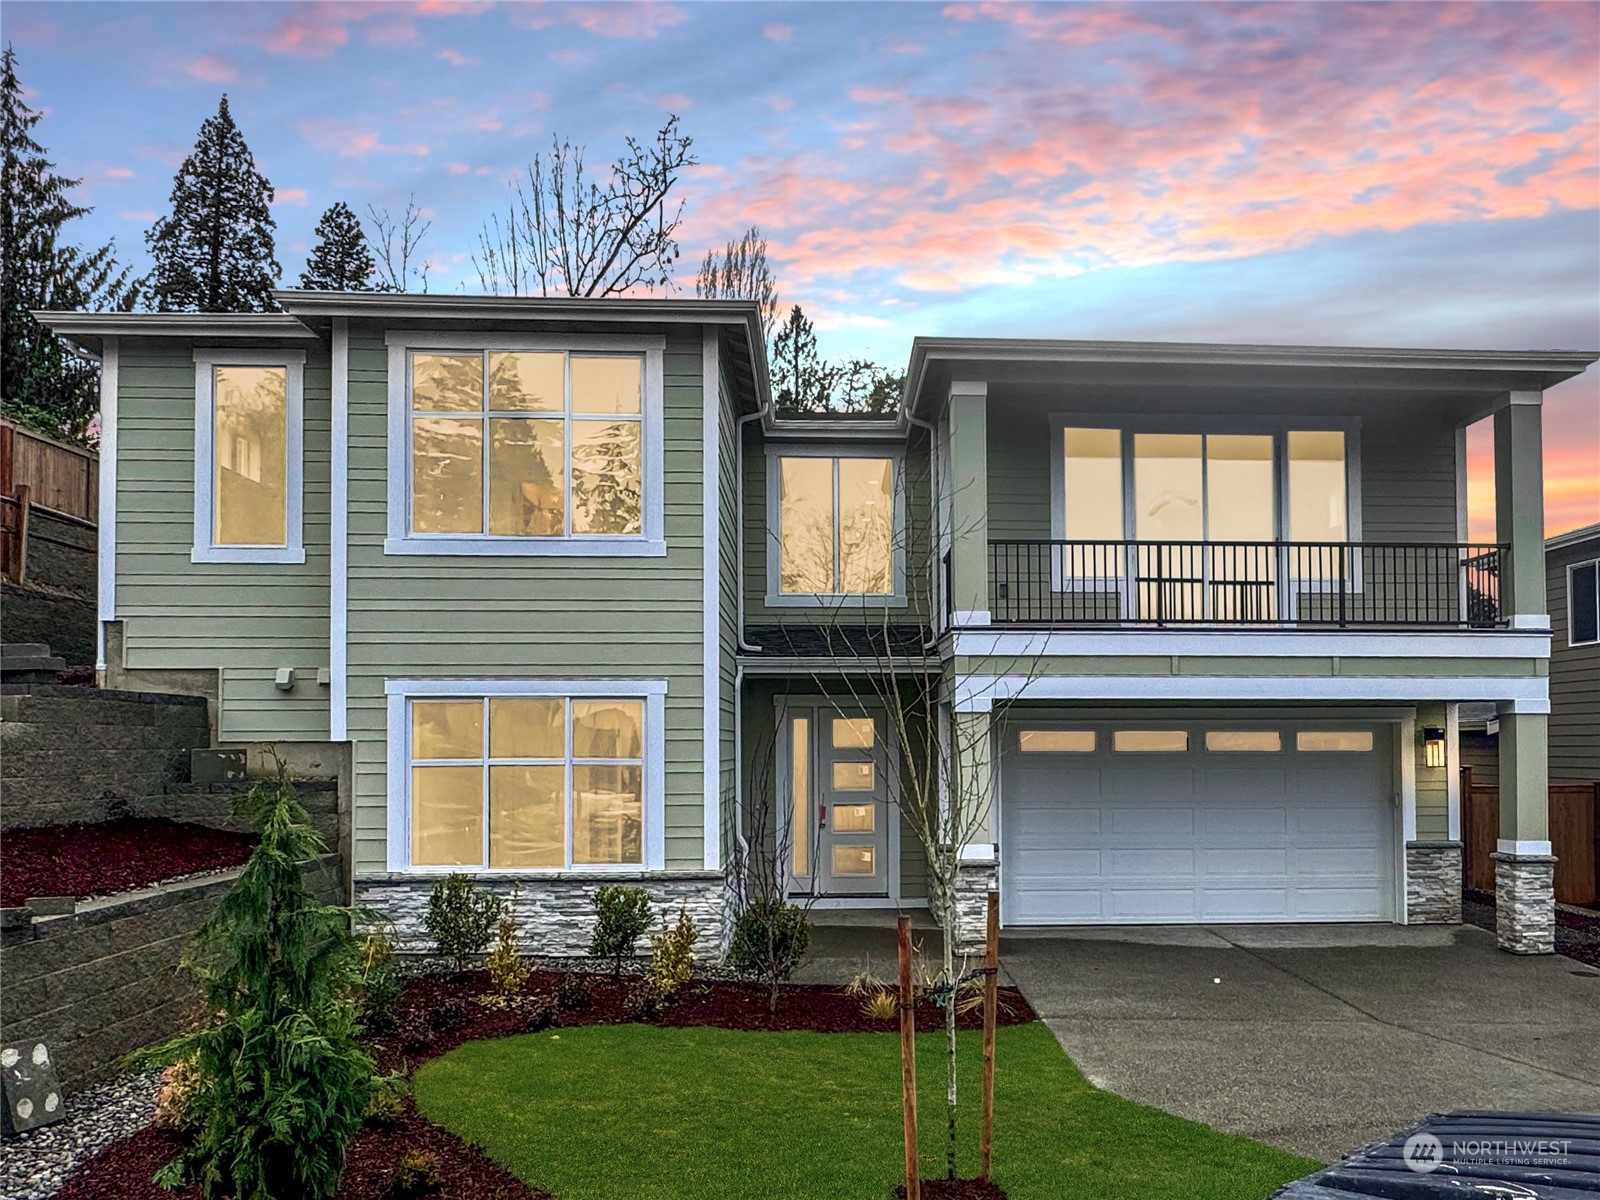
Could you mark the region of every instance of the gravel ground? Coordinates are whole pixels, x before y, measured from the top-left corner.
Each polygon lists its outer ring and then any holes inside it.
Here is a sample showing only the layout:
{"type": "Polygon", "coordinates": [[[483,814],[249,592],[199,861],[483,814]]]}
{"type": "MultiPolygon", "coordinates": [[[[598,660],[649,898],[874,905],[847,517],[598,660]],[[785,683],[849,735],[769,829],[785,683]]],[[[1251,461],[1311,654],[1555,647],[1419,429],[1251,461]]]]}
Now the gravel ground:
{"type": "Polygon", "coordinates": [[[160,1085],[160,1071],[126,1076],[66,1099],[64,1120],[26,1132],[0,1143],[0,1195],[9,1200],[45,1200],[59,1190],[76,1167],[102,1148],[147,1126],[155,1109],[155,1097],[160,1085]]]}

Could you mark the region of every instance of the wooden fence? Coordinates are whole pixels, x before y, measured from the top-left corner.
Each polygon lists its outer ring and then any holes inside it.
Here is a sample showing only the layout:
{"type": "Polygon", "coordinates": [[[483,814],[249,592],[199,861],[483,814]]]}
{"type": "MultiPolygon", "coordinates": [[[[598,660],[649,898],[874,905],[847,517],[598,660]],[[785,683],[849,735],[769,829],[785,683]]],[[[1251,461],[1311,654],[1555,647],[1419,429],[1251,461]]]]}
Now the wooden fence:
{"type": "Polygon", "coordinates": [[[92,451],[52,440],[6,422],[0,422],[0,494],[14,498],[20,485],[29,489],[32,504],[90,522],[97,520],[99,481],[98,455],[92,451]]]}
{"type": "MultiPolygon", "coordinates": [[[[1600,901],[1600,782],[1552,783],[1549,788],[1549,820],[1552,851],[1556,858],[1555,891],[1558,902],[1576,905],[1593,905],[1600,901]]],[[[1491,857],[1499,837],[1499,788],[1473,783],[1471,768],[1462,768],[1461,779],[1465,888],[1493,893],[1494,887],[1494,863],[1491,857]]]]}

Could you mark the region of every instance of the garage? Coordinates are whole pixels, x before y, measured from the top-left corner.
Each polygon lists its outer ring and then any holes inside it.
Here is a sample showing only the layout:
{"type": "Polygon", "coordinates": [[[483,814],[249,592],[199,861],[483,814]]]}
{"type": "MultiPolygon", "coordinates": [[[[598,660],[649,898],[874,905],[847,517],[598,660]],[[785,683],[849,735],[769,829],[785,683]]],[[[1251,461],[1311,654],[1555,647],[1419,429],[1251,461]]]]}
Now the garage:
{"type": "Polygon", "coordinates": [[[1009,925],[1381,921],[1394,920],[1395,820],[1391,725],[1290,726],[1279,722],[1197,724],[1148,718],[1113,725],[1012,719],[1002,731],[1001,850],[1002,920],[1009,925]]]}

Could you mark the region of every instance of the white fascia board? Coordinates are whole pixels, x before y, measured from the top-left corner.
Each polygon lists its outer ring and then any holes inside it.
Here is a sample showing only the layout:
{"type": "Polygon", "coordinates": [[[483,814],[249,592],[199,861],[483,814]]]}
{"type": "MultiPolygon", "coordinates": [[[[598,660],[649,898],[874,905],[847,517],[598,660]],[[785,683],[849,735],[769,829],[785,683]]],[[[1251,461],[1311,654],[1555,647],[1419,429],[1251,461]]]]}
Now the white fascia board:
{"type": "Polygon", "coordinates": [[[330,741],[345,741],[348,736],[347,686],[348,678],[348,536],[349,350],[348,319],[334,318],[331,342],[331,476],[330,501],[330,741]]]}
{"type": "Polygon", "coordinates": [[[1339,676],[1265,677],[1128,676],[1049,676],[1045,677],[966,675],[957,677],[955,684],[956,711],[988,711],[994,703],[1012,700],[1055,700],[1277,703],[1284,702],[1336,702],[1499,701],[1512,703],[1518,712],[1548,711],[1548,680],[1544,677],[1363,677],[1339,676]]]}
{"type": "Polygon", "coordinates": [[[1192,632],[1116,630],[1073,632],[1050,631],[982,632],[956,631],[952,653],[969,657],[1016,656],[1241,657],[1282,658],[1315,657],[1495,658],[1548,659],[1551,650],[1548,632],[1492,631],[1438,631],[1330,633],[1270,629],[1197,631],[1192,632]]]}

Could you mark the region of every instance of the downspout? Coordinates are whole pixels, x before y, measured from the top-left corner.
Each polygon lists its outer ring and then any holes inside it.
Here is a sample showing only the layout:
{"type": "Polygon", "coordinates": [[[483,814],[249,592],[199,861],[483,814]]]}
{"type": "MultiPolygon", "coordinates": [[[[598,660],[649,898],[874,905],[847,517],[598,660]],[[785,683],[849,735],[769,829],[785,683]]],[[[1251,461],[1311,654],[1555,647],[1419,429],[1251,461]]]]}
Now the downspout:
{"type": "Polygon", "coordinates": [[[759,652],[761,648],[747,642],[745,636],[746,585],[745,566],[745,546],[746,540],[745,515],[744,426],[750,422],[766,417],[770,411],[770,400],[761,400],[756,411],[735,419],[736,561],[737,629],[734,729],[735,742],[734,833],[742,861],[748,861],[748,843],[744,835],[743,810],[743,792],[744,766],[742,728],[744,663],[737,661],[737,654],[759,652]]]}

